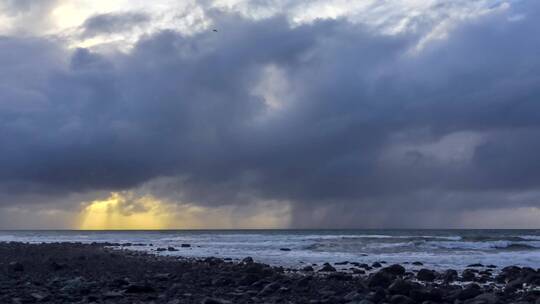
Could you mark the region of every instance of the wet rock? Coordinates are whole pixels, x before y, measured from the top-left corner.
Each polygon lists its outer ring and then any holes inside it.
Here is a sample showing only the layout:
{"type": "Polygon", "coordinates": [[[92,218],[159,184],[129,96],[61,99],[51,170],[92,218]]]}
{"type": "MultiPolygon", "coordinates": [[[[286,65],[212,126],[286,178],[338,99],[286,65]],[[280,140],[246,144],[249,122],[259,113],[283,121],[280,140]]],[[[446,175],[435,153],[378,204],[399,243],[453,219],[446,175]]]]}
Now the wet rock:
{"type": "Polygon", "coordinates": [[[424,288],[420,288],[416,289],[410,290],[409,297],[418,302],[421,303],[428,301],[437,302],[435,303],[441,302],[443,297],[443,293],[440,289],[436,288],[432,288],[428,289],[424,288]]]}
{"type": "Polygon", "coordinates": [[[404,267],[398,264],[394,264],[392,265],[391,265],[380,270],[394,275],[403,275],[405,272],[406,271],[404,267]]]}
{"type": "Polygon", "coordinates": [[[103,294],[103,298],[106,299],[116,299],[124,297],[124,293],[123,292],[113,291],[109,291],[104,293],[103,294]]]}
{"type": "Polygon", "coordinates": [[[471,299],[481,294],[480,287],[476,284],[470,284],[464,288],[453,291],[449,296],[449,299],[453,300],[457,299],[462,301],[466,300],[471,299]]]}
{"type": "Polygon", "coordinates": [[[129,280],[128,280],[124,278],[117,278],[113,280],[107,285],[114,288],[117,288],[129,285],[129,280]]]}
{"type": "Polygon", "coordinates": [[[521,268],[517,266],[507,266],[502,269],[500,274],[498,275],[502,278],[503,282],[513,280],[519,277],[521,272],[521,268]]]}
{"type": "Polygon", "coordinates": [[[414,262],[413,262],[410,264],[417,266],[421,266],[424,264],[422,262],[416,261],[414,262]]]}
{"type": "Polygon", "coordinates": [[[84,281],[82,277],[76,277],[76,278],[65,281],[63,287],[59,290],[62,292],[70,294],[77,294],[75,295],[83,294],[87,294],[90,290],[90,286],[84,281]]]}
{"type": "Polygon", "coordinates": [[[416,276],[418,280],[426,282],[430,282],[434,281],[436,277],[436,273],[435,271],[423,268],[419,270],[416,276]]]}
{"type": "Polygon", "coordinates": [[[208,264],[212,266],[216,266],[222,264],[224,262],[221,258],[213,257],[208,257],[203,260],[203,261],[208,264]]]}
{"type": "Polygon", "coordinates": [[[280,251],[291,251],[291,249],[289,248],[280,248],[280,251]]]}
{"type": "Polygon", "coordinates": [[[352,276],[349,274],[348,274],[341,272],[333,272],[326,277],[330,280],[345,281],[352,280],[352,276]]]}
{"type": "Polygon", "coordinates": [[[344,261],[342,262],[336,262],[333,264],[338,265],[346,265],[350,263],[348,261],[344,261]]]}
{"type": "Polygon", "coordinates": [[[158,273],[153,276],[153,280],[154,279],[158,281],[165,281],[170,279],[171,275],[168,273],[158,273]]]}
{"type": "Polygon", "coordinates": [[[474,271],[470,269],[465,269],[462,273],[462,277],[463,281],[474,281],[476,277],[476,275],[474,271]]]}
{"type": "Polygon", "coordinates": [[[263,296],[271,294],[278,290],[281,286],[280,284],[276,282],[272,282],[264,286],[262,290],[259,292],[259,296],[263,296]]]}
{"type": "Polygon", "coordinates": [[[499,297],[493,293],[483,293],[485,294],[481,294],[466,302],[468,304],[495,304],[499,303],[499,297]]]}
{"type": "Polygon", "coordinates": [[[505,286],[505,289],[520,289],[523,287],[524,281],[522,278],[518,278],[513,280],[512,280],[508,282],[505,286]]]}
{"type": "Polygon", "coordinates": [[[355,291],[352,291],[344,296],[343,299],[346,301],[359,301],[363,299],[363,295],[355,291]]]}
{"type": "Polygon", "coordinates": [[[51,261],[49,264],[49,267],[54,271],[58,271],[67,268],[67,264],[63,263],[59,263],[55,261],[51,261]]]}
{"type": "Polygon", "coordinates": [[[38,292],[34,292],[29,295],[34,299],[34,300],[38,302],[42,301],[46,301],[49,297],[49,295],[44,293],[38,292]]]}
{"type": "Polygon", "coordinates": [[[382,264],[378,262],[374,262],[371,266],[374,268],[378,268],[382,267],[382,264]]]}
{"type": "Polygon", "coordinates": [[[374,273],[369,276],[367,281],[369,287],[377,287],[386,288],[394,281],[395,277],[396,276],[383,271],[379,271],[375,273],[374,273]]]}
{"type": "Polygon", "coordinates": [[[177,251],[179,250],[173,247],[168,247],[167,250],[170,251],[177,251]]]}
{"type": "Polygon", "coordinates": [[[253,263],[254,261],[252,257],[247,257],[245,258],[240,262],[248,264],[250,263],[253,263]]]}
{"type": "Polygon", "coordinates": [[[8,265],[8,271],[13,272],[20,272],[24,271],[24,267],[22,263],[14,261],[15,262],[10,262],[8,265]]]}
{"type": "Polygon", "coordinates": [[[396,279],[388,288],[388,290],[390,294],[409,295],[409,293],[413,287],[412,286],[410,282],[400,279],[396,279]]]}
{"type": "Polygon", "coordinates": [[[181,245],[182,248],[187,248],[191,247],[191,244],[186,243],[184,243],[182,244],[181,245]]]}
{"type": "Polygon", "coordinates": [[[201,302],[201,304],[231,304],[232,302],[230,301],[218,298],[216,298],[206,297],[208,298],[204,298],[201,302]]]}
{"type": "Polygon", "coordinates": [[[302,268],[303,271],[310,272],[314,271],[314,268],[311,266],[306,266],[302,268]]]}
{"type": "Polygon", "coordinates": [[[159,252],[165,251],[168,249],[166,248],[160,247],[155,250],[159,252]]]}
{"type": "Polygon", "coordinates": [[[366,297],[367,300],[377,303],[381,302],[382,300],[386,298],[386,293],[384,289],[382,288],[375,288],[377,289],[373,292],[368,293],[368,294],[366,297]]]}
{"type": "Polygon", "coordinates": [[[242,276],[238,283],[240,285],[250,285],[260,280],[260,277],[257,275],[250,273],[242,276]]]}
{"type": "Polygon", "coordinates": [[[441,277],[446,282],[452,282],[456,280],[457,280],[458,276],[458,272],[456,270],[452,269],[449,269],[444,272],[443,273],[441,277]]]}
{"type": "Polygon", "coordinates": [[[300,287],[307,287],[310,283],[313,278],[312,276],[306,276],[297,281],[296,285],[300,287]]]}
{"type": "Polygon", "coordinates": [[[328,263],[324,263],[322,268],[318,271],[321,272],[335,272],[336,270],[333,266],[328,263]]]}
{"type": "Polygon", "coordinates": [[[223,286],[229,286],[233,284],[234,282],[231,278],[222,276],[223,277],[219,277],[212,279],[211,284],[214,286],[222,287],[223,286]]]}
{"type": "Polygon", "coordinates": [[[415,302],[415,301],[408,297],[403,295],[393,295],[390,299],[390,303],[393,304],[414,304],[415,302]]]}
{"type": "Polygon", "coordinates": [[[129,284],[124,291],[126,293],[151,293],[156,291],[153,287],[147,284],[129,284]]]}
{"type": "Polygon", "coordinates": [[[473,263],[475,264],[471,264],[466,267],[482,267],[485,265],[478,263],[473,263]]]}

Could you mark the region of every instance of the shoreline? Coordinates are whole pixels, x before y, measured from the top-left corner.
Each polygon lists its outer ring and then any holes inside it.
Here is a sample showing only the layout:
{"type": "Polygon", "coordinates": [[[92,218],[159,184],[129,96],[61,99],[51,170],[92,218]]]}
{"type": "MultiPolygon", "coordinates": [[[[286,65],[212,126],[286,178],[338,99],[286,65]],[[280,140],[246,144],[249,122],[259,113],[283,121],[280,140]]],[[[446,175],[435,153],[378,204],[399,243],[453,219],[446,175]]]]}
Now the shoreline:
{"type": "Polygon", "coordinates": [[[494,304],[501,303],[540,304],[540,270],[524,267],[511,266],[500,269],[485,265],[468,268],[459,273],[455,270],[437,271],[423,268],[418,271],[408,269],[409,265],[388,264],[368,265],[349,261],[341,265],[330,264],[306,266],[302,269],[289,269],[258,263],[247,257],[241,261],[212,257],[196,258],[157,255],[133,250],[110,249],[111,243],[57,243],[35,244],[10,242],[0,244],[0,303],[219,303],[359,303],[363,304],[392,303],[455,303],[494,304]],[[346,272],[339,270],[339,266],[349,268],[346,272]]]}

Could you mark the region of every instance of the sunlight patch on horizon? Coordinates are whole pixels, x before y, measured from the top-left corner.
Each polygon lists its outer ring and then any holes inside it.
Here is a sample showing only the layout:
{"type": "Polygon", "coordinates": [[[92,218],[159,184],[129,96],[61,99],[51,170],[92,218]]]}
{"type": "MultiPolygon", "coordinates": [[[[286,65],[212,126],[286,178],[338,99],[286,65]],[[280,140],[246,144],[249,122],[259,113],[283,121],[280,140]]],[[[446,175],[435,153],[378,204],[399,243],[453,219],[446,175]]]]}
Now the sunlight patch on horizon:
{"type": "Polygon", "coordinates": [[[87,203],[81,212],[80,217],[79,229],[86,230],[143,229],[163,229],[167,228],[169,220],[164,207],[161,202],[150,197],[132,198],[129,194],[114,192],[107,198],[103,200],[97,200],[87,203]]]}
{"type": "Polygon", "coordinates": [[[148,230],[171,229],[231,229],[254,228],[284,228],[289,225],[290,215],[290,207],[288,203],[272,201],[263,201],[241,206],[229,206],[207,207],[189,203],[173,202],[164,201],[150,195],[138,195],[131,191],[123,191],[121,192],[113,192],[106,198],[82,203],[82,208],[79,213],[77,223],[74,228],[84,230],[148,230]]]}

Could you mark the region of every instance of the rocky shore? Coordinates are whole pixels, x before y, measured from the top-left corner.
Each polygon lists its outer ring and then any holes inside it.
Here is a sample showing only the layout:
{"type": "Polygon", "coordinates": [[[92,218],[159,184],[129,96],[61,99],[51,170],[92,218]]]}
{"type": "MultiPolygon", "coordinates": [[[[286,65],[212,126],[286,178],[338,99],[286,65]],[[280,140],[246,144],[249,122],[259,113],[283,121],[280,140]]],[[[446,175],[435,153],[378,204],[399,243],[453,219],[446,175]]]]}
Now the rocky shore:
{"type": "MultiPolygon", "coordinates": [[[[494,304],[501,303],[540,304],[540,270],[513,266],[498,269],[492,265],[472,265],[461,273],[454,270],[438,271],[423,269],[411,271],[408,265],[388,265],[383,261],[370,265],[347,261],[335,264],[312,265],[299,269],[286,269],[257,263],[248,257],[240,261],[234,261],[211,257],[203,259],[194,259],[158,256],[134,251],[113,249],[105,244],[78,244],[68,243],[46,244],[0,243],[0,303],[198,303],[214,304],[227,303],[347,303],[372,304],[383,303],[400,304],[413,303],[494,304]]],[[[415,262],[414,266],[421,266],[421,262],[415,262]]]]}

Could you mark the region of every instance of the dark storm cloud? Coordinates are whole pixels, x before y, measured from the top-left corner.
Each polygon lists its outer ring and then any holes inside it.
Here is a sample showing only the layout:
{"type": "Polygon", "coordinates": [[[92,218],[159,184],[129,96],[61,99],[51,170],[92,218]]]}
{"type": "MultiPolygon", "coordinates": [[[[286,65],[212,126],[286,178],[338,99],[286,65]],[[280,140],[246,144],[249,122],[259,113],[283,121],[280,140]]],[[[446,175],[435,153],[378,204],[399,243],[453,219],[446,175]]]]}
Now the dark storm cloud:
{"type": "Polygon", "coordinates": [[[81,27],[82,29],[81,37],[87,38],[102,34],[106,34],[117,33],[132,29],[135,27],[141,26],[150,21],[150,17],[142,13],[108,13],[92,16],[86,20],[81,27]]]}
{"type": "MultiPolygon", "coordinates": [[[[28,191],[66,193],[128,189],[161,177],[172,177],[175,182],[154,188],[155,193],[205,205],[238,204],[248,200],[269,199],[291,202],[295,226],[351,226],[419,224],[438,225],[435,215],[484,208],[538,206],[534,199],[510,200],[515,192],[533,193],[539,186],[540,76],[538,21],[539,6],[532,2],[462,23],[444,39],[432,41],[418,52],[413,52],[423,33],[383,36],[345,20],[323,21],[291,28],[284,16],[252,21],[230,14],[210,12],[219,31],[186,36],[169,30],[144,37],[129,54],[101,54],[81,48],[67,54],[51,42],[18,38],[0,39],[0,108],[0,183],[14,196],[28,191]],[[272,108],[257,89],[270,68],[286,80],[279,107],[272,108]],[[454,160],[452,153],[467,131],[480,139],[469,147],[471,155],[454,160]],[[509,17],[524,12],[526,18],[509,22],[509,17]],[[390,215],[398,208],[406,209],[399,219],[390,215]],[[416,215],[427,212],[431,220],[421,220],[416,215]]],[[[121,15],[91,18],[84,27],[92,33],[109,32],[134,24],[121,15]]]]}

